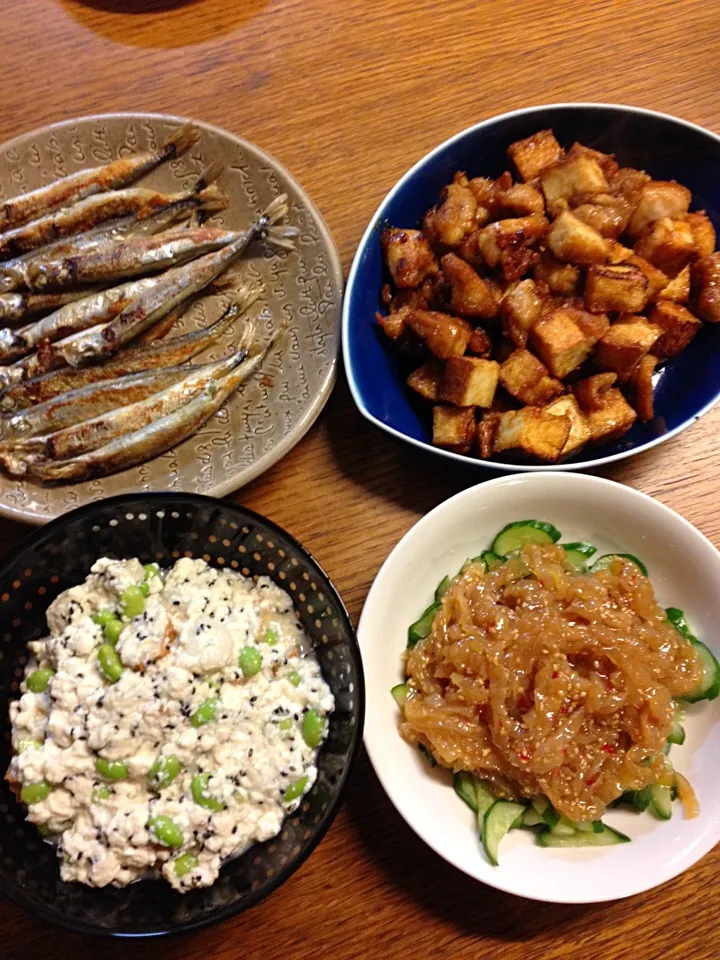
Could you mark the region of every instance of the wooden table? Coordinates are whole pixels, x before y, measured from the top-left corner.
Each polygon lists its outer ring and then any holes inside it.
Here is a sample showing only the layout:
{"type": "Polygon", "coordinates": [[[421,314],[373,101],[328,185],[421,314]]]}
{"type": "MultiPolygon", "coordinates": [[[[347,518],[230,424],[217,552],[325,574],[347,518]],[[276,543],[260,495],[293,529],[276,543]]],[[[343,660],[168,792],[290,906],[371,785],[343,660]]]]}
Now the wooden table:
{"type": "MultiPolygon", "coordinates": [[[[328,220],[347,268],[365,225],[382,197],[407,168],[441,140],[482,118],[529,104],[573,100],[620,102],[668,111],[720,132],[720,3],[713,0],[592,0],[574,6],[555,0],[414,0],[177,0],[3,0],[0,140],[51,121],[103,110],[149,110],[187,114],[221,125],[267,148],[303,183],[328,220]]],[[[36,960],[57,956],[207,960],[305,960],[311,958],[501,958],[507,960],[718,958],[720,848],[679,879],[653,892],[625,901],[589,907],[541,905],[502,894],[462,876],[424,846],[393,810],[363,756],[341,813],[321,846],[283,888],[247,915],[183,940],[98,944],[41,923],[7,902],[0,902],[0,957],[36,960]]],[[[418,455],[367,424],[355,410],[342,376],[323,416],[296,450],[236,497],[294,533],[325,564],[356,620],[375,572],[396,541],[426,511],[461,488],[485,477],[418,455]]],[[[678,510],[720,546],[718,408],[682,437],[604,473],[643,490],[678,510]]],[[[0,521],[0,541],[7,547],[26,532],[21,526],[0,521]]]]}

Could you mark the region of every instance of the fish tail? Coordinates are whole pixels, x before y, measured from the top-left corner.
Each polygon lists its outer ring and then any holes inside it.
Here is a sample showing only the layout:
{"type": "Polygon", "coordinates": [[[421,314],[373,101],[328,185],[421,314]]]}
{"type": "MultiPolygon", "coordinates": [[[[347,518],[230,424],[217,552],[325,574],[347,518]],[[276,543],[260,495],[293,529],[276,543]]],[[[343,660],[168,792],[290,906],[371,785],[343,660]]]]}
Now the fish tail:
{"type": "Polygon", "coordinates": [[[176,130],[167,137],[162,147],[161,152],[165,157],[179,156],[198,141],[200,134],[198,129],[190,120],[180,128],[176,130]]]}
{"type": "Polygon", "coordinates": [[[216,212],[225,209],[229,203],[229,197],[217,184],[213,183],[197,191],[193,191],[194,197],[197,202],[196,210],[199,209],[205,212],[216,212]]]}
{"type": "Polygon", "coordinates": [[[282,220],[287,216],[289,210],[287,194],[281,194],[272,201],[263,212],[260,219],[262,229],[266,230],[282,220]]]}
{"type": "Polygon", "coordinates": [[[294,240],[298,233],[296,228],[287,226],[289,227],[272,227],[267,230],[266,237],[266,241],[276,247],[293,252],[296,248],[294,240]]]}
{"type": "Polygon", "coordinates": [[[223,164],[219,160],[215,160],[210,163],[200,174],[193,188],[192,193],[196,195],[209,186],[217,181],[221,174],[224,168],[223,164]]]}

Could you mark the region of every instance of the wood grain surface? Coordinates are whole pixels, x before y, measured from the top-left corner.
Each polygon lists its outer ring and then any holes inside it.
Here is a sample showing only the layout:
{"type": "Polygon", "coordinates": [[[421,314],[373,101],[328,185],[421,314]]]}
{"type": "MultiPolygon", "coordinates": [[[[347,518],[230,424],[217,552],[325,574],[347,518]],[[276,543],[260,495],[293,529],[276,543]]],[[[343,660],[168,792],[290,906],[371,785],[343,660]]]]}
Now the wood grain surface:
{"type": "MultiPolygon", "coordinates": [[[[227,128],[263,146],[291,170],[324,212],[347,267],[363,230],[381,198],[407,168],[441,140],[480,119],[520,106],[565,100],[590,100],[628,103],[670,112],[720,132],[720,3],[715,0],[591,0],[576,5],[552,0],[342,0],[25,0],[0,0],[3,80],[0,101],[0,140],[51,121],[97,111],[144,110],[188,114],[227,128]]],[[[363,757],[338,820],[311,859],[271,898],[234,921],[182,940],[99,944],[52,928],[0,901],[0,958],[42,960],[52,956],[208,960],[289,960],[375,958],[437,958],[519,960],[705,959],[720,957],[720,847],[677,881],[631,900],[595,906],[553,906],[523,901],[478,884],[448,866],[417,839],[392,808],[363,757]]],[[[491,474],[453,469],[392,440],[361,420],[342,377],[324,414],[298,449],[236,497],[284,526],[310,548],[334,579],[355,619],[380,563],[401,535],[426,511],[458,490],[491,474]]],[[[678,439],[603,473],[651,494],[677,510],[720,546],[719,408],[678,439]]],[[[26,531],[0,521],[0,541],[6,549],[26,531]]]]}

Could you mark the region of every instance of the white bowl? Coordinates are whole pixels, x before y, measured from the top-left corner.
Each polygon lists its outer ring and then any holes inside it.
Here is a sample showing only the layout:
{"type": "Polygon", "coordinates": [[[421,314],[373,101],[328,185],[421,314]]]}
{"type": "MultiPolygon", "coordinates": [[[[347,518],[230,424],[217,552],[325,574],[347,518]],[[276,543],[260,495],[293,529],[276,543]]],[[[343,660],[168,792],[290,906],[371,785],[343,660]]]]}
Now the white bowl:
{"type": "Polygon", "coordinates": [[[556,473],[502,477],[465,490],[435,508],[402,538],[379,571],[365,604],[358,631],[367,687],[365,744],[379,780],[399,812],[420,837],[442,857],[475,879],[513,894],[547,902],[588,903],[624,898],[658,886],[692,866],[720,841],[720,777],[716,776],[720,747],[720,699],[689,705],[684,724],[688,736],[683,746],[672,748],[672,764],[692,783],[700,802],[701,816],[687,821],[678,802],[669,821],[619,808],[609,811],[603,820],[631,837],[632,843],[593,849],[549,849],[540,847],[531,831],[513,830],[502,842],[499,867],[492,867],[480,849],[472,813],[453,792],[449,773],[431,768],[421,754],[402,740],[397,730],[399,714],[389,689],[403,679],[402,657],[409,627],[432,599],[434,588],[446,573],[455,573],[466,559],[489,547],[495,533],[511,521],[532,518],[549,521],[559,528],[565,541],[588,540],[598,547],[599,554],[614,551],[634,554],[645,561],[661,605],[681,607],[697,635],[720,656],[717,627],[720,622],[720,552],[695,528],[668,507],[639,492],[608,480],[580,474],[556,473]]]}

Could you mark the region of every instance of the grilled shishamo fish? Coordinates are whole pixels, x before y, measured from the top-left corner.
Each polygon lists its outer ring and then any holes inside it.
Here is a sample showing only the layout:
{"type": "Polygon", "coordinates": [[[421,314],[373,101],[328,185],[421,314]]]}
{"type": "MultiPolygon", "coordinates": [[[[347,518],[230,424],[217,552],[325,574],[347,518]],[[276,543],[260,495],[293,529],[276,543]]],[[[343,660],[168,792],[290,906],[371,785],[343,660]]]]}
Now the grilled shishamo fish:
{"type": "Polygon", "coordinates": [[[167,160],[178,156],[196,142],[199,136],[197,128],[190,122],[170,135],[159,150],[119,159],[97,168],[83,170],[44,186],[5,201],[0,204],[0,230],[7,231],[97,193],[122,188],[135,181],[167,160]]]}
{"type": "MultiPolygon", "coordinates": [[[[14,410],[45,402],[82,386],[99,383],[133,373],[182,364],[203,352],[213,345],[256,300],[260,294],[260,288],[251,284],[238,293],[236,300],[215,323],[210,326],[161,343],[133,344],[122,350],[102,364],[78,369],[65,367],[28,378],[24,383],[19,378],[0,399],[0,408],[4,410],[14,410]]],[[[3,373],[16,370],[18,366],[5,367],[3,373]]]]}
{"type": "Polygon", "coordinates": [[[54,481],[80,481],[96,476],[103,476],[129,468],[152,458],[183,441],[196,432],[221,406],[243,381],[259,367],[272,344],[271,339],[259,354],[243,361],[231,372],[209,384],[184,406],[138,430],[123,435],[92,451],[68,460],[55,460],[43,455],[15,456],[12,451],[0,454],[0,462],[11,475],[54,481]]]}

